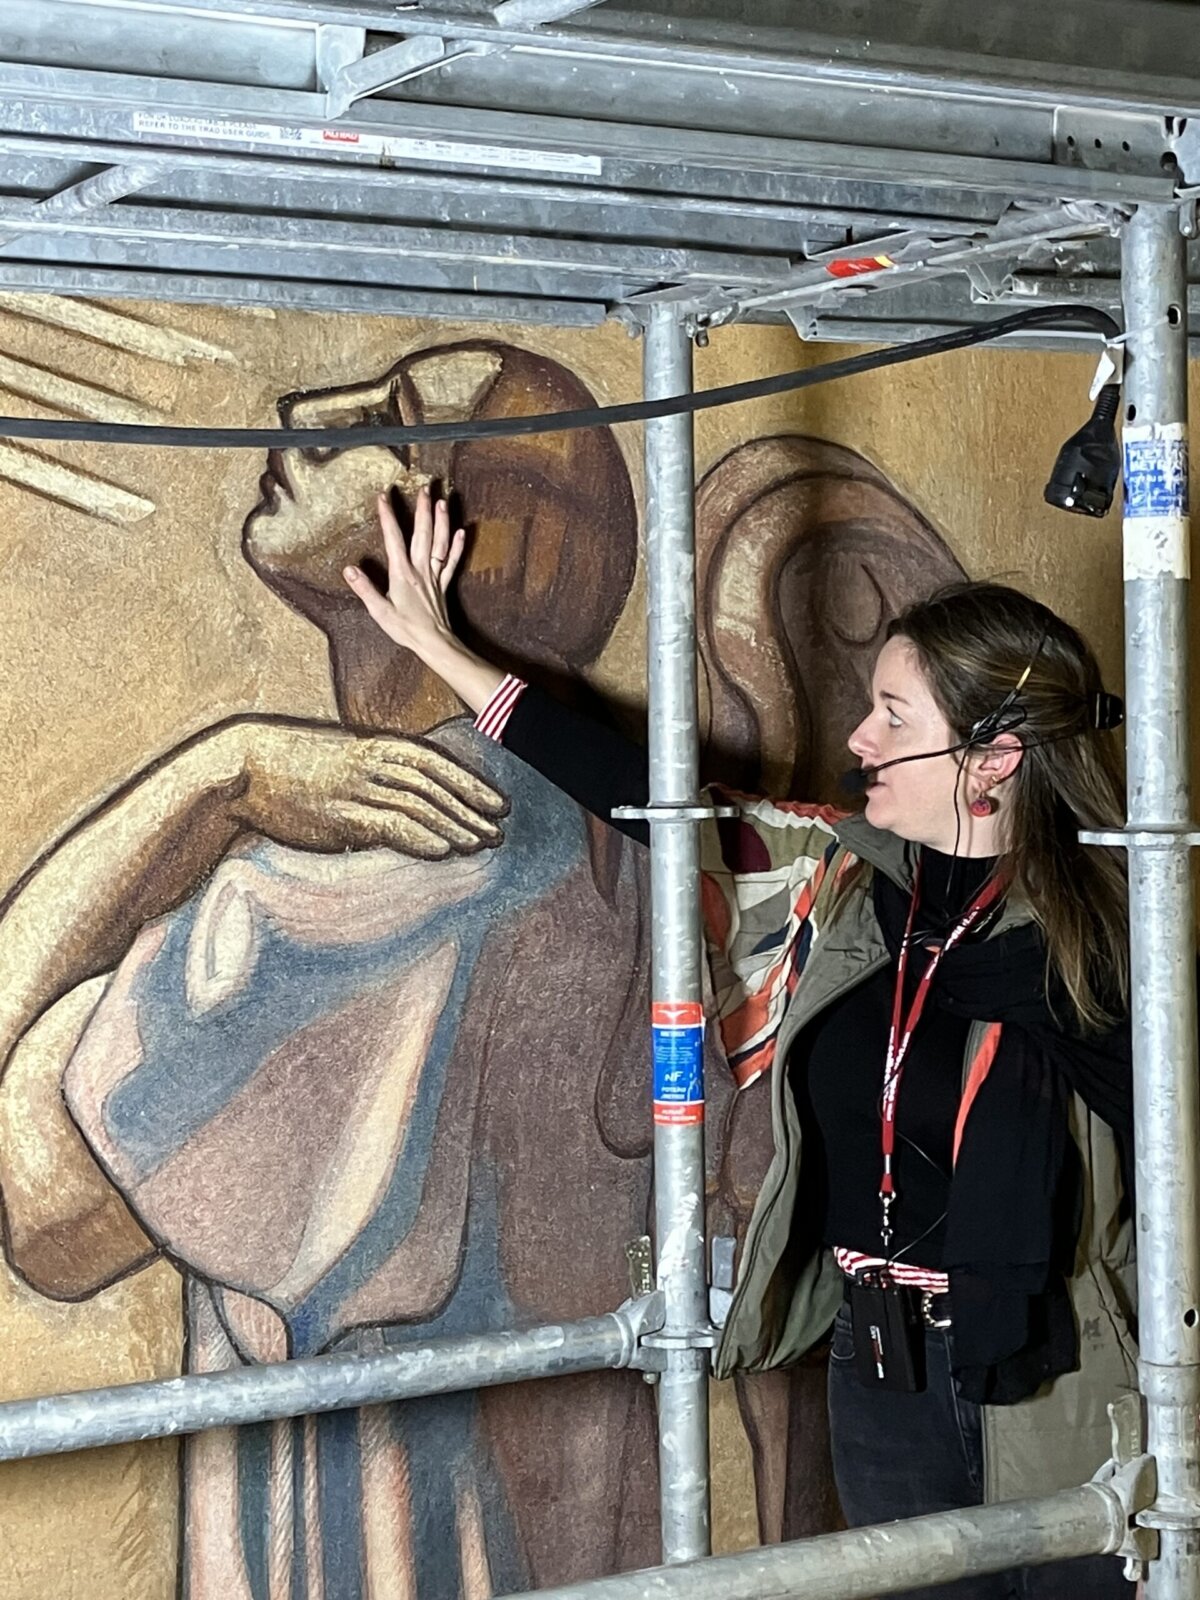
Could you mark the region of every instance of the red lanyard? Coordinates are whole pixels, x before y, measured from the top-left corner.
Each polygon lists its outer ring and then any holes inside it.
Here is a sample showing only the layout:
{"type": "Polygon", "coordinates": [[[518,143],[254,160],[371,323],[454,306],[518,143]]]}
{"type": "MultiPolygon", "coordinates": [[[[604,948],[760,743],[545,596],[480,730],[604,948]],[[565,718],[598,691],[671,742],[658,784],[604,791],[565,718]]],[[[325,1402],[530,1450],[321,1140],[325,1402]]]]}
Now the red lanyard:
{"type": "Polygon", "coordinates": [[[899,954],[881,1105],[881,1135],[883,1162],[880,1192],[881,1212],[881,1239],[885,1251],[890,1244],[892,1236],[890,1213],[896,1198],[893,1167],[897,1099],[904,1066],[913,1034],[922,1014],[932,981],[943,956],[964,936],[1001,894],[1004,880],[998,875],[989,879],[942,944],[934,950],[918,986],[907,1015],[903,1015],[905,982],[910,948],[919,896],[920,864],[918,860],[904,938],[899,954]]]}

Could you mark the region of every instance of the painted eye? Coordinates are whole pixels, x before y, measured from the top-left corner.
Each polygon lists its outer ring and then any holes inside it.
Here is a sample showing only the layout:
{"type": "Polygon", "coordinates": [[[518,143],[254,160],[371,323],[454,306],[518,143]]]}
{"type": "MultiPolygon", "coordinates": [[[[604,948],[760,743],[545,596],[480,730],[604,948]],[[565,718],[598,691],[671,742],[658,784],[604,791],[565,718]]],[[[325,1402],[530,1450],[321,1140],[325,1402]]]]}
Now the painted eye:
{"type": "Polygon", "coordinates": [[[892,728],[899,728],[904,725],[901,719],[893,711],[888,710],[888,725],[892,728]]]}

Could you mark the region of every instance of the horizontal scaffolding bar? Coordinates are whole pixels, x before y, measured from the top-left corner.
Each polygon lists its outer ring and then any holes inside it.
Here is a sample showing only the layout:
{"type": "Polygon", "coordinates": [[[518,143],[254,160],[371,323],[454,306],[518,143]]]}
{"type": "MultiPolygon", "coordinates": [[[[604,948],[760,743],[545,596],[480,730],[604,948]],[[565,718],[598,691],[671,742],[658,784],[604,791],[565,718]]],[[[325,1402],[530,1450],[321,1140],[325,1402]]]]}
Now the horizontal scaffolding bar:
{"type": "MultiPolygon", "coordinates": [[[[922,193],[920,209],[927,210],[932,191],[968,190],[1043,203],[1048,194],[1068,199],[1125,202],[1171,201],[1175,182],[1163,172],[1141,174],[1032,161],[961,155],[953,152],[873,148],[847,143],[637,123],[376,99],[360,103],[336,132],[383,140],[383,158],[401,163],[430,162],[442,167],[568,173],[631,189],[695,192],[718,182],[722,192],[735,192],[749,175],[765,183],[791,176],[889,184],[903,171],[909,188],[922,193]],[[414,155],[414,141],[433,141],[437,154],[414,155]]],[[[163,149],[173,139],[202,138],[206,147],[245,144],[248,136],[275,145],[313,130],[320,136],[326,117],[324,96],[291,89],[275,89],[0,61],[0,125],[11,126],[10,109],[18,121],[22,104],[37,109],[36,124],[19,132],[49,129],[42,106],[67,105],[70,121],[112,112],[132,138],[141,130],[163,149]]]]}
{"type": "Polygon", "coordinates": [[[428,259],[442,266],[460,262],[469,273],[483,268],[549,270],[567,277],[615,275],[658,283],[779,285],[788,275],[787,265],[779,259],[724,251],[702,251],[470,231],[459,228],[410,226],[389,223],[321,219],[295,215],[244,215],[240,213],[126,204],[103,211],[75,211],[48,203],[0,198],[0,229],[5,234],[29,233],[167,243],[215,245],[242,252],[255,248],[353,257],[357,263],[374,256],[394,265],[393,283],[415,259],[428,259]]]}
{"type": "Polygon", "coordinates": [[[1117,1493],[1101,1484],[1093,1483],[1045,1497],[947,1512],[675,1565],[642,1570],[519,1596],[512,1600],[793,1600],[862,1600],[963,1577],[1117,1551],[1125,1532],[1126,1514],[1117,1493]]]}
{"type": "MultiPolygon", "coordinates": [[[[297,151],[275,158],[244,153],[171,148],[160,167],[172,176],[153,186],[157,196],[177,200],[178,174],[202,174],[214,178],[209,195],[229,194],[228,178],[237,179],[239,200],[244,200],[246,185],[258,185],[254,198],[265,194],[271,207],[295,198],[308,205],[307,195],[314,187],[340,199],[339,212],[348,215],[351,202],[377,216],[402,212],[405,203],[424,206],[429,219],[449,225],[471,219],[484,224],[501,208],[507,221],[532,216],[540,232],[571,231],[555,219],[585,207],[602,207],[606,230],[617,227],[651,236],[668,229],[680,238],[719,217],[769,225],[788,237],[793,254],[797,238],[842,234],[848,230],[925,227],[943,235],[977,233],[987,219],[981,215],[960,218],[782,201],[761,201],[632,192],[577,183],[571,185],[373,166],[357,160],[320,160],[320,152],[297,151]]],[[[33,162],[119,164],[153,152],[154,146],[88,138],[1,133],[0,157],[26,158],[33,162]]],[[[589,233],[597,232],[592,216],[589,233]]],[[[197,199],[189,188],[185,199],[197,199]]]]}
{"type": "Polygon", "coordinates": [[[654,1294],[599,1317],[516,1332],[437,1339],[378,1354],[336,1354],[0,1403],[0,1461],[21,1459],[447,1393],[528,1380],[627,1367],[633,1363],[640,1335],[662,1325],[661,1296],[654,1294]]]}
{"type": "MultiPolygon", "coordinates": [[[[802,335],[806,342],[844,344],[904,345],[932,338],[974,325],[974,320],[954,316],[949,306],[945,320],[915,320],[846,317],[839,314],[821,315],[814,318],[802,335]]],[[[1070,353],[1096,353],[1098,335],[1087,331],[1073,333],[1050,330],[1028,329],[1013,336],[986,342],[986,347],[1016,351],[1044,351],[1070,353]]],[[[1193,337],[1190,342],[1191,358],[1200,360],[1200,337],[1193,337]]]]}
{"type": "Polygon", "coordinates": [[[0,291],[146,300],[277,310],[286,310],[560,326],[597,326],[606,319],[606,306],[600,301],[543,299],[532,296],[457,293],[268,277],[238,277],[208,273],[81,266],[73,263],[9,262],[0,256],[0,291]]]}
{"type": "MultiPolygon", "coordinates": [[[[1073,105],[1152,111],[1164,108],[1164,96],[1188,109],[1200,102],[1200,88],[1189,43],[1189,22],[1175,5],[1140,0],[1132,24],[1127,0],[1091,1],[1097,19],[1085,35],[1043,6],[993,5],[984,24],[956,0],[907,6],[859,4],[859,29],[839,34],[828,26],[838,11],[819,1],[739,8],[737,18],[679,16],[679,7],[634,12],[605,10],[582,23],[534,30],[450,8],[439,16],[431,7],[400,9],[385,0],[205,0],[204,11],[230,24],[291,23],[298,29],[326,24],[360,26],[375,32],[505,44],[529,51],[545,50],[616,66],[667,64],[689,74],[772,75],[807,84],[833,83],[900,96],[936,93],[999,107],[1010,116],[1015,107],[1073,105]],[[1064,48],[1047,52],[1055,20],[1064,48]],[[777,15],[763,26],[758,17],[772,9],[777,15]]],[[[188,14],[196,9],[194,0],[107,0],[106,10],[188,14]]],[[[91,6],[95,0],[59,0],[59,4],[91,6]]]]}

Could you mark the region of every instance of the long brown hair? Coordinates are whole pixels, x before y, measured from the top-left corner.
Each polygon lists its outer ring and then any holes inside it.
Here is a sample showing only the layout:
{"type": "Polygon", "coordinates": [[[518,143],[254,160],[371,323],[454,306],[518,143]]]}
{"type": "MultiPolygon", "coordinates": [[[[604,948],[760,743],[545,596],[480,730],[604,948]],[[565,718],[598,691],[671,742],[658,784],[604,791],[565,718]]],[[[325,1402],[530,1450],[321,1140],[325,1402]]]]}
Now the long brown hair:
{"type": "Polygon", "coordinates": [[[1127,876],[1120,851],[1081,845],[1079,830],[1121,826],[1124,812],[1124,768],[1115,735],[1094,727],[1092,704],[1103,685],[1096,658],[1080,634],[1052,611],[1020,591],[992,582],[954,584],[909,607],[889,625],[889,637],[900,635],[912,642],[933,693],[957,739],[966,739],[973,725],[1002,704],[1028,667],[1032,667],[1015,703],[1024,718],[1014,731],[1025,747],[1023,758],[1007,785],[1005,862],[1014,892],[1026,901],[1045,938],[1049,968],[1058,975],[1083,1029],[1102,1029],[1127,1007],[1129,985],[1127,876]]]}

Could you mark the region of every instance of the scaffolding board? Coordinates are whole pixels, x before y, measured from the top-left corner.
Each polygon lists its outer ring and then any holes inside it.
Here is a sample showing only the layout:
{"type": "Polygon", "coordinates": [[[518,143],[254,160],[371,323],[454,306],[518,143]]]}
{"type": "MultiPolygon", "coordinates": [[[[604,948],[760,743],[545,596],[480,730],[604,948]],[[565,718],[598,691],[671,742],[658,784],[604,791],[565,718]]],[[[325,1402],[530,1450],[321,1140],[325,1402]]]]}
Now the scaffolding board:
{"type": "MultiPolygon", "coordinates": [[[[702,325],[789,317],[804,338],[892,342],[996,317],[998,308],[1067,298],[1115,310],[1120,304],[1118,227],[1133,206],[1200,192],[1200,32],[1193,7],[1168,0],[1076,0],[1055,10],[1035,0],[1010,0],[982,11],[941,0],[855,6],[853,35],[829,32],[837,10],[815,0],[660,0],[646,13],[575,0],[401,6],[361,0],[42,0],[0,10],[0,290],[587,326],[667,298],[702,325]]],[[[1200,249],[1192,249],[1189,319],[1200,333],[1200,249]]],[[[1060,335],[1028,334],[1026,343],[1064,343],[1060,335]]]]}

